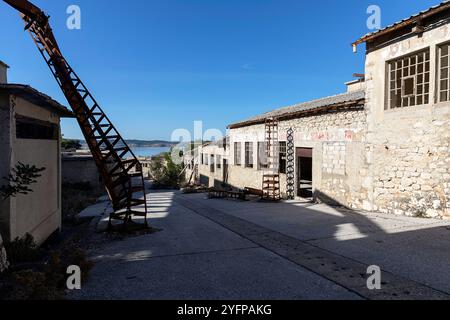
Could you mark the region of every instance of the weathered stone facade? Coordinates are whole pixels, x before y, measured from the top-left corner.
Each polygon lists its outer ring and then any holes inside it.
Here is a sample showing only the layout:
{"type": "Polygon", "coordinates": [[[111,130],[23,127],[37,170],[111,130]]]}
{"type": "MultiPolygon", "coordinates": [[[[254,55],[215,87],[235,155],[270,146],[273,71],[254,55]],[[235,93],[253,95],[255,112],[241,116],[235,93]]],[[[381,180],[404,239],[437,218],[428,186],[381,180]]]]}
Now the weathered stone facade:
{"type": "MultiPolygon", "coordinates": [[[[364,144],[366,128],[366,114],[362,106],[338,111],[329,111],[322,114],[283,121],[279,122],[279,141],[286,141],[288,128],[294,129],[294,148],[313,148],[313,188],[320,193],[328,195],[337,202],[348,206],[352,204],[352,192],[356,191],[360,192],[359,167],[363,164],[361,155],[364,148],[364,144]]],[[[228,184],[237,188],[243,188],[247,187],[260,189],[262,185],[263,170],[258,165],[258,143],[265,140],[263,123],[229,130],[229,150],[213,145],[198,148],[198,158],[202,155],[208,155],[208,161],[211,154],[220,154],[223,159],[227,159],[229,164],[228,171],[228,184]],[[253,168],[245,167],[245,152],[244,147],[245,142],[251,142],[253,146],[253,168]],[[233,147],[235,142],[241,143],[241,164],[237,166],[234,162],[235,156],[233,147]]],[[[215,172],[211,172],[210,163],[202,165],[198,159],[199,167],[200,182],[211,187],[217,185],[217,181],[222,181],[223,172],[216,168],[215,172]]],[[[280,174],[282,196],[286,195],[286,174],[280,174]]],[[[186,176],[190,176],[192,170],[187,170],[186,176]]]]}
{"type": "MultiPolygon", "coordinates": [[[[357,104],[321,109],[311,115],[310,111],[318,107],[318,100],[296,106],[284,108],[232,125],[229,133],[230,147],[228,151],[229,167],[228,184],[240,188],[246,187],[261,188],[262,172],[257,165],[247,169],[244,165],[244,142],[253,142],[253,163],[258,164],[257,143],[265,140],[264,118],[273,117],[279,120],[279,141],[286,141],[287,130],[292,128],[294,132],[294,148],[312,148],[312,183],[315,197],[339,203],[351,208],[403,215],[450,218],[450,101],[441,102],[438,95],[439,71],[439,46],[450,42],[450,26],[447,19],[437,22],[428,16],[429,22],[421,32],[407,32],[399,38],[385,36],[369,45],[366,57],[365,82],[355,81],[348,83],[348,94],[364,90],[364,105],[357,104]],[[430,77],[426,80],[429,84],[427,99],[413,106],[397,107],[392,108],[387,105],[392,82],[388,81],[388,65],[394,59],[400,58],[423,50],[429,50],[429,65],[424,64],[430,77]],[[241,165],[234,165],[234,142],[241,142],[241,165]]],[[[411,95],[421,92],[419,78],[408,73],[410,83],[417,85],[411,95]]],[[[281,193],[286,193],[286,175],[281,174],[281,193]]],[[[333,107],[333,97],[321,99],[330,102],[328,106],[333,107]]],[[[200,173],[207,168],[200,166],[200,173]]],[[[297,176],[299,170],[296,165],[295,172],[297,176]]],[[[442,20],[442,14],[435,17],[442,20]]],[[[415,72],[414,66],[408,72],[415,72]]]]}
{"type": "Polygon", "coordinates": [[[368,112],[368,134],[367,138],[370,143],[370,148],[367,156],[370,161],[367,177],[373,181],[366,200],[373,204],[366,209],[396,214],[432,217],[444,217],[450,215],[450,151],[449,147],[450,137],[450,102],[438,102],[436,91],[437,75],[437,46],[450,40],[450,31],[447,24],[436,28],[432,28],[420,36],[414,35],[368,53],[366,59],[366,108],[368,112]],[[430,48],[430,104],[386,110],[387,99],[385,70],[387,61],[427,48],[430,48]]]}

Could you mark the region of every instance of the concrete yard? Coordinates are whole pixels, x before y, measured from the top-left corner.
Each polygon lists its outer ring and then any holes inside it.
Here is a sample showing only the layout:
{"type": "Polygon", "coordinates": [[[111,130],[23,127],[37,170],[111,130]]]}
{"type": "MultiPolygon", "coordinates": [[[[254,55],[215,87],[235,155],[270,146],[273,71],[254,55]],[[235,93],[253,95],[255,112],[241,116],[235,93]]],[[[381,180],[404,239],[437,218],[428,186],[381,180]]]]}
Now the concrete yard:
{"type": "Polygon", "coordinates": [[[186,195],[169,192],[151,192],[149,197],[151,225],[162,230],[156,233],[110,241],[102,241],[89,253],[95,265],[90,278],[80,291],[69,293],[71,299],[450,299],[450,275],[448,271],[450,264],[450,222],[438,220],[370,213],[354,212],[321,204],[309,204],[293,201],[274,204],[256,201],[208,200],[205,194],[186,195]],[[368,265],[378,265],[382,271],[382,290],[367,290],[366,282],[368,265]]]}

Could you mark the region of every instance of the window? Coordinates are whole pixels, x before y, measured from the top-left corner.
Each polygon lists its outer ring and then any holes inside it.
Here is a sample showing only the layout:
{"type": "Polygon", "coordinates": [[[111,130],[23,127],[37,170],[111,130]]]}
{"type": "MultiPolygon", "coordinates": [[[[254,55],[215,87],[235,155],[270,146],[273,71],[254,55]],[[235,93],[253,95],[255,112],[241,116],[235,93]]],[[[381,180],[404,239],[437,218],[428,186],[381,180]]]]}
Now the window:
{"type": "Polygon", "coordinates": [[[267,164],[266,147],[266,143],[264,142],[258,142],[258,170],[261,170],[267,168],[267,164]]]}
{"type": "Polygon", "coordinates": [[[201,153],[201,158],[200,156],[201,160],[201,164],[204,165],[204,155],[205,154],[201,153]]]}
{"type": "Polygon", "coordinates": [[[31,118],[20,116],[16,116],[16,137],[20,139],[28,139],[51,140],[58,140],[58,126],[55,124],[31,118]]]}
{"type": "Polygon", "coordinates": [[[286,162],[287,157],[287,153],[286,142],[279,142],[279,171],[284,174],[286,173],[287,161],[286,162]]]}
{"type": "Polygon", "coordinates": [[[219,155],[217,155],[216,158],[216,165],[217,169],[221,169],[221,167],[222,157],[219,155]]]}
{"type": "Polygon", "coordinates": [[[208,165],[208,154],[204,154],[204,164],[207,165],[208,165]]]}
{"type": "Polygon", "coordinates": [[[449,72],[450,72],[449,68],[450,50],[450,43],[442,45],[438,48],[438,61],[439,65],[438,72],[438,92],[439,102],[443,102],[450,101],[450,88],[449,84],[450,80],[449,72]]]}
{"type": "MultiPolygon", "coordinates": [[[[430,52],[429,49],[389,62],[388,65],[388,79],[389,91],[387,109],[392,109],[396,108],[413,106],[427,104],[429,103],[430,77],[430,52]]],[[[448,57],[446,66],[448,66],[448,57]]]]}
{"type": "Polygon", "coordinates": [[[236,166],[240,166],[241,164],[241,143],[239,142],[235,142],[234,145],[234,163],[236,166]]]}
{"type": "Polygon", "coordinates": [[[215,157],[214,155],[210,155],[210,163],[209,161],[210,167],[210,172],[215,172],[215,157]]]}
{"type": "Polygon", "coordinates": [[[245,145],[245,167],[249,168],[253,168],[253,143],[251,142],[246,142],[245,145]]]}

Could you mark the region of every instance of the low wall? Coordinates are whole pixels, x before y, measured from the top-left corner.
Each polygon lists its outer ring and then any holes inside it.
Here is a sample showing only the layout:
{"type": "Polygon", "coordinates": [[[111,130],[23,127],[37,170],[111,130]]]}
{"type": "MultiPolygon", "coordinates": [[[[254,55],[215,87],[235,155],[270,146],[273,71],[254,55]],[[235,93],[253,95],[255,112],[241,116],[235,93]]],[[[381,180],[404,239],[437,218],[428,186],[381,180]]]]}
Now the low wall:
{"type": "Polygon", "coordinates": [[[88,183],[95,189],[103,189],[103,186],[101,182],[101,178],[94,160],[92,156],[88,155],[63,155],[62,160],[62,183],[65,184],[88,183]]]}

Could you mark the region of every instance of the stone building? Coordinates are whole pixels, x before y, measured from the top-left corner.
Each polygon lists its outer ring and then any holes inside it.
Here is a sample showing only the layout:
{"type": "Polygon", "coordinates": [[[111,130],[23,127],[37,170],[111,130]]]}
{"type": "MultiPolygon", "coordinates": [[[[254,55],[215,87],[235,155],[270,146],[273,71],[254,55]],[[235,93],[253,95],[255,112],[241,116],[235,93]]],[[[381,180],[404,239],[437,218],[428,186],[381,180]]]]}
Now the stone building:
{"type": "Polygon", "coordinates": [[[364,36],[353,44],[355,51],[359,44],[366,43],[365,78],[347,83],[347,92],[342,94],[275,110],[229,126],[229,148],[208,146],[200,147],[195,161],[198,165],[198,175],[210,178],[199,181],[210,186],[216,185],[222,176],[227,178],[226,183],[235,188],[253,187],[261,189],[264,167],[262,159],[265,155],[257,150],[264,149],[266,121],[272,118],[278,120],[280,190],[284,196],[293,183],[295,196],[311,197],[341,204],[351,208],[405,215],[432,217],[450,217],[450,2],[443,3],[385,28],[364,36]],[[212,160],[217,164],[217,155],[221,162],[227,161],[227,167],[211,169],[212,160]],[[293,175],[287,180],[286,170],[292,170],[293,175]],[[287,155],[291,156],[289,169],[287,167],[287,155]]]}
{"type": "Polygon", "coordinates": [[[33,192],[26,195],[20,195],[4,200],[0,198],[0,231],[4,241],[9,241],[29,233],[34,236],[36,242],[40,244],[61,227],[61,163],[60,146],[61,142],[60,123],[60,117],[73,117],[73,113],[46,95],[28,86],[19,84],[7,84],[7,65],[0,62],[0,179],[7,176],[16,165],[20,162],[27,165],[34,165],[39,168],[45,168],[35,184],[30,186],[33,192]]]}

